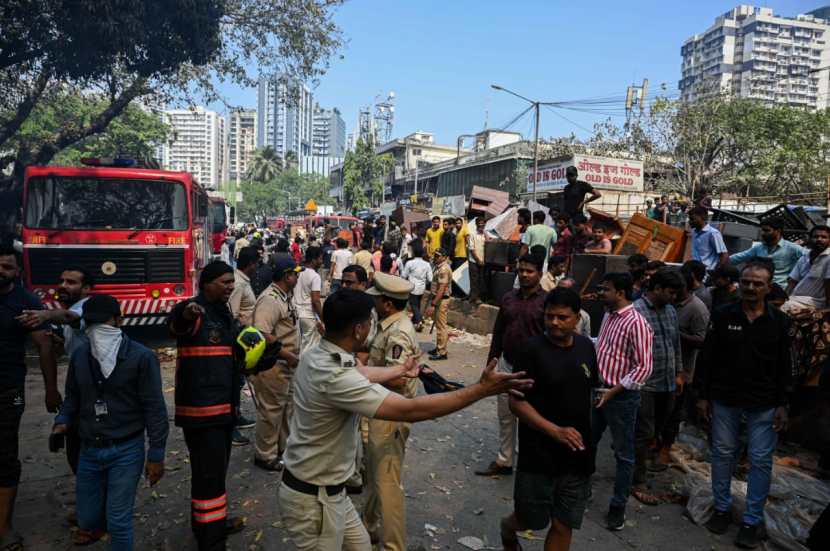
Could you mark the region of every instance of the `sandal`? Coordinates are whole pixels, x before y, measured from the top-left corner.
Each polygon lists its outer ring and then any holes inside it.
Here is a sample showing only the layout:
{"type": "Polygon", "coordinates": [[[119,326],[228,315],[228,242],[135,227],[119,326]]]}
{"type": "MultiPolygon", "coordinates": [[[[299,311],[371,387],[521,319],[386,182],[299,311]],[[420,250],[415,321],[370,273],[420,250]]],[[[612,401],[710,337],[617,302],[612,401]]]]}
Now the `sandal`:
{"type": "Polygon", "coordinates": [[[78,529],[72,533],[72,543],[76,546],[87,546],[95,543],[103,538],[107,533],[103,530],[96,530],[78,529]]]}
{"type": "Polygon", "coordinates": [[[658,497],[644,490],[635,489],[631,491],[631,495],[634,497],[644,505],[655,506],[659,505],[661,501],[658,497]]]}

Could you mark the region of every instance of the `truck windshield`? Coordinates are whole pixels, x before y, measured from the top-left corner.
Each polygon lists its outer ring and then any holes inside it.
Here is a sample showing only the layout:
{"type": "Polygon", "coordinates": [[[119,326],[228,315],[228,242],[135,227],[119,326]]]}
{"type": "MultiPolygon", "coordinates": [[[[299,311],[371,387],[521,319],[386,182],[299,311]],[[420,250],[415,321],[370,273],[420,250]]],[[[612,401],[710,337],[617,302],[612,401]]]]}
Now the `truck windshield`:
{"type": "Polygon", "coordinates": [[[225,204],[211,201],[210,206],[212,221],[212,226],[211,231],[215,233],[225,231],[227,227],[226,219],[225,204]]]}
{"type": "Polygon", "coordinates": [[[25,225],[30,228],[51,229],[73,229],[186,230],[188,226],[188,216],[185,187],[180,183],[154,180],[128,180],[116,178],[94,178],[49,176],[29,179],[28,183],[25,218],[25,225]]]}

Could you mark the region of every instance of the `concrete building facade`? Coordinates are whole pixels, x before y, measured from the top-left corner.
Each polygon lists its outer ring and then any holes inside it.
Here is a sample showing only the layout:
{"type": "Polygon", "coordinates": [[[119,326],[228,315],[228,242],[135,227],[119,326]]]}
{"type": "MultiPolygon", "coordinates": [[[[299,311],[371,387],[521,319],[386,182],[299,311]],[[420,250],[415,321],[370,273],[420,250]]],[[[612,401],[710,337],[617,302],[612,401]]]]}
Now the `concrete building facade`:
{"type": "Polygon", "coordinates": [[[338,108],[325,109],[315,104],[313,115],[312,130],[312,156],[341,158],[345,156],[346,144],[346,126],[338,108]]]}
{"type": "Polygon", "coordinates": [[[812,109],[823,109],[828,106],[830,51],[830,23],[811,13],[790,18],[775,15],[770,8],[741,5],[714,19],[714,24],[701,34],[696,34],[685,41],[681,49],[682,61],[682,75],[678,85],[682,100],[689,101],[719,91],[728,91],[740,97],[753,98],[769,104],[785,104],[812,109]]]}
{"type": "Polygon", "coordinates": [[[259,82],[258,91],[256,147],[260,149],[270,145],[282,159],[289,153],[293,153],[297,159],[312,154],[313,98],[311,91],[305,84],[293,79],[279,75],[269,78],[263,76],[259,82]]]}
{"type": "Polygon", "coordinates": [[[228,139],[227,156],[228,178],[236,183],[237,187],[245,177],[256,147],[257,117],[256,109],[234,109],[228,116],[228,139]]]}
{"type": "Polygon", "coordinates": [[[170,135],[167,142],[161,146],[161,164],[164,169],[190,172],[200,184],[208,189],[218,190],[227,177],[225,158],[226,128],[224,118],[216,112],[198,107],[192,110],[167,110],[163,112],[164,122],[170,126],[170,135]]]}

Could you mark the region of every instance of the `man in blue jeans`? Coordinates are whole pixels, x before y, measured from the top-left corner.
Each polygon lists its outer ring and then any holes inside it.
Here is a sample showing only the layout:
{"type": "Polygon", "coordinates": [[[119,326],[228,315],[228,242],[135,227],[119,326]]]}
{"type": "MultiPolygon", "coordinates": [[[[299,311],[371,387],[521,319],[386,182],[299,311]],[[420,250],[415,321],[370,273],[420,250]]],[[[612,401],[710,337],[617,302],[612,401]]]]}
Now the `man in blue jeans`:
{"type": "Polygon", "coordinates": [[[606,518],[606,527],[610,530],[621,531],[625,524],[625,510],[631,487],[635,464],[635,427],[641,399],[640,389],[650,377],[653,367],[652,347],[653,332],[648,322],[632,305],[633,280],[629,273],[606,273],[598,287],[598,295],[608,311],[603,320],[596,344],[600,384],[592,421],[592,433],[594,458],[605,429],[610,429],[616,462],[616,474],[614,491],[606,518]]]}
{"type": "MultiPolygon", "coordinates": [[[[118,327],[121,316],[117,300],[109,295],[92,295],[83,306],[83,319],[86,324],[87,339],[83,340],[71,356],[66,383],[65,398],[53,429],[52,444],[66,433],[68,424],[76,423],[79,428],[81,447],[76,482],[78,531],[73,537],[73,544],[84,545],[99,539],[105,531],[110,533],[110,549],[133,550],[133,506],[138,483],[143,470],[151,484],[158,482],[164,474],[164,457],[168,428],[167,413],[161,387],[161,378],[158,360],[153,352],[124,335],[118,327]],[[144,439],[145,430],[149,441],[146,467],[144,439]]],[[[51,445],[56,452],[60,445],[51,445]]]]}
{"type": "Polygon", "coordinates": [[[766,304],[765,299],[771,289],[773,277],[772,269],[768,264],[748,263],[740,274],[741,301],[715,310],[712,314],[701,362],[701,398],[697,405],[702,417],[711,422],[711,469],[715,511],[705,526],[715,534],[725,534],[730,527],[731,479],[740,443],[739,437],[742,417],[746,418],[750,467],[748,478],[746,507],[735,543],[740,548],[755,549],[765,537],[764,506],[770,489],[773,457],[777,442],[777,433],[787,425],[787,395],[790,388],[792,371],[788,317],[779,310],[766,304]]]}

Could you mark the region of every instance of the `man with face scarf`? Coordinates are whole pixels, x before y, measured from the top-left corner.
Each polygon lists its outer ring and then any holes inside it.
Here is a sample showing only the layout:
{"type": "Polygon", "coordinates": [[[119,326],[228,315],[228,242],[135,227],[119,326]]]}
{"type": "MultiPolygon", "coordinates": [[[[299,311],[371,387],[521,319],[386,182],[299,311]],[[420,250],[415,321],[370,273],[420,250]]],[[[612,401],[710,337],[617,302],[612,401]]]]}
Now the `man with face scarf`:
{"type": "Polygon", "coordinates": [[[170,331],[177,340],[177,363],[175,393],[175,425],[182,427],[189,452],[191,469],[191,523],[200,551],[221,551],[225,549],[227,535],[241,530],[244,526],[242,519],[228,519],[225,481],[229,460],[238,396],[235,386],[238,375],[233,356],[233,344],[241,329],[228,307],[228,302],[234,288],[234,271],[227,263],[215,261],[204,266],[199,281],[199,294],[192,299],[181,302],[171,312],[169,320],[170,331]]]}
{"type": "Polygon", "coordinates": [[[83,304],[83,317],[87,339],[79,341],[71,357],[66,381],[65,398],[53,428],[53,435],[64,435],[71,424],[78,427],[81,443],[76,482],[78,529],[72,541],[79,544],[97,540],[107,531],[110,535],[110,549],[133,550],[133,504],[142,469],[150,484],[158,482],[164,474],[164,455],[168,429],[167,413],[163,396],[159,363],[153,352],[123,334],[119,326],[121,315],[117,299],[108,295],[94,295],[83,304]],[[149,444],[145,466],[144,435],[146,430],[149,444]]]}
{"type": "Polygon", "coordinates": [[[786,287],[788,277],[798,261],[806,252],[802,247],[783,238],[784,220],[777,217],[764,220],[761,224],[761,242],[754,245],[748,250],[729,256],[729,264],[736,265],[759,259],[770,258],[774,265],[774,272],[773,283],[786,287]]]}

